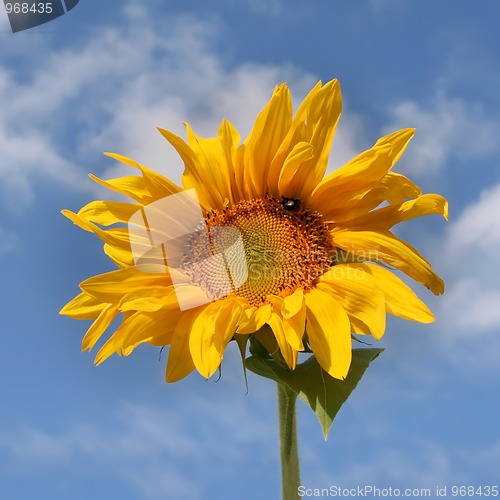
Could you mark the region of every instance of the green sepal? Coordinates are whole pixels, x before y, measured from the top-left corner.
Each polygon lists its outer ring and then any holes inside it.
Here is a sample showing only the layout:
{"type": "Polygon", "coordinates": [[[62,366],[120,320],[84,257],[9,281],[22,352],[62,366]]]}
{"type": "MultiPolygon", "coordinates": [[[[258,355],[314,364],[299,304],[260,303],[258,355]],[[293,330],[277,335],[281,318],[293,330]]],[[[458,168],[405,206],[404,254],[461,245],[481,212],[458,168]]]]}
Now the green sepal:
{"type": "Polygon", "coordinates": [[[262,358],[271,359],[271,355],[269,353],[270,350],[273,351],[273,349],[269,349],[264,346],[264,341],[267,345],[271,345],[272,342],[277,345],[275,340],[273,336],[269,336],[268,338],[261,334],[262,329],[258,332],[250,336],[249,345],[250,345],[249,350],[251,355],[262,358]]]}
{"type": "Polygon", "coordinates": [[[322,428],[323,433],[326,440],[334,418],[362,377],[369,365],[384,349],[366,348],[359,349],[353,349],[353,356],[349,372],[345,380],[339,380],[332,377],[320,367],[315,357],[311,356],[305,361],[297,365],[296,369],[292,371],[272,359],[268,359],[254,354],[244,361],[249,370],[259,375],[285,385],[299,396],[315,413],[322,428]]]}
{"type": "Polygon", "coordinates": [[[247,369],[245,361],[247,344],[249,340],[250,335],[235,334],[233,338],[237,343],[241,358],[242,362],[246,388],[248,394],[248,388],[247,369]]]}

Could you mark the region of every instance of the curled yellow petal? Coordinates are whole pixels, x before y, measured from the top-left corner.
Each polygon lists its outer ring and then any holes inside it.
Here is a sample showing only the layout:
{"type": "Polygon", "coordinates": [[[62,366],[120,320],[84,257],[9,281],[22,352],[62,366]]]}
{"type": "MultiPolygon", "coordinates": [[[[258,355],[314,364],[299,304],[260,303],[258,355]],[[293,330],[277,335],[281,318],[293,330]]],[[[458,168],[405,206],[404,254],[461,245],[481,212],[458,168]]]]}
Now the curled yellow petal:
{"type": "Polygon", "coordinates": [[[347,376],[350,366],[352,357],[351,346],[351,335],[350,322],[346,312],[338,302],[334,299],[332,295],[319,289],[313,289],[306,294],[307,318],[306,330],[311,347],[321,367],[334,378],[343,379],[347,376]]]}
{"type": "Polygon", "coordinates": [[[365,260],[378,261],[382,261],[399,269],[431,290],[434,294],[438,295],[444,293],[444,283],[431,268],[430,264],[412,247],[408,244],[397,238],[389,232],[361,231],[339,231],[334,233],[333,238],[336,245],[340,248],[360,257],[365,260]]]}

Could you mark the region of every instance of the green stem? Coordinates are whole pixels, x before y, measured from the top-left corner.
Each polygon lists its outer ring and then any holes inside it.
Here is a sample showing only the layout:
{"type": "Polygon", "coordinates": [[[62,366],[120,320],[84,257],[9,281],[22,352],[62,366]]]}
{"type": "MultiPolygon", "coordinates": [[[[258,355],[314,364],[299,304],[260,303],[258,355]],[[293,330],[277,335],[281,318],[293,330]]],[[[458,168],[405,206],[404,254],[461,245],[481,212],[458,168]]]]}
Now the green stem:
{"type": "Polygon", "coordinates": [[[300,484],[300,471],[298,451],[296,411],[296,404],[297,394],[288,388],[286,385],[278,383],[278,398],[279,416],[280,438],[280,448],[282,479],[282,500],[295,500],[299,497],[298,492],[298,488],[300,484]]]}

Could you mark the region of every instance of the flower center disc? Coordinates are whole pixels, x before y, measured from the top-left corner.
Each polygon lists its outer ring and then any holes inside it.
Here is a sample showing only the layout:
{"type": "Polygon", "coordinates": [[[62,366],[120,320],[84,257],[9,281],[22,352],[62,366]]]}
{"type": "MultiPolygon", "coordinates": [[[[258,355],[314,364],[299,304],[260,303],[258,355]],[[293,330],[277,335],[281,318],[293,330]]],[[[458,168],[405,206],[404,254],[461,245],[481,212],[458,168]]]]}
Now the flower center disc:
{"type": "MultiPolygon", "coordinates": [[[[245,282],[233,284],[232,291],[248,300],[250,304],[258,306],[267,302],[266,295],[286,296],[294,292],[297,288],[308,289],[313,286],[314,280],[326,272],[331,266],[335,257],[335,251],[327,225],[322,220],[319,214],[303,208],[299,200],[286,199],[279,201],[270,197],[248,201],[243,201],[233,207],[211,212],[205,218],[211,240],[219,227],[234,228],[241,238],[243,251],[226,254],[226,258],[216,261],[207,258],[207,238],[195,233],[188,245],[190,255],[185,257],[184,262],[189,264],[189,274],[193,282],[215,297],[219,296],[227,275],[227,268],[234,269],[234,265],[245,268],[245,282]],[[241,262],[244,256],[245,262],[241,262]]],[[[232,242],[228,241],[226,247],[229,248],[232,242]]],[[[210,249],[214,253],[213,241],[210,249]]]]}

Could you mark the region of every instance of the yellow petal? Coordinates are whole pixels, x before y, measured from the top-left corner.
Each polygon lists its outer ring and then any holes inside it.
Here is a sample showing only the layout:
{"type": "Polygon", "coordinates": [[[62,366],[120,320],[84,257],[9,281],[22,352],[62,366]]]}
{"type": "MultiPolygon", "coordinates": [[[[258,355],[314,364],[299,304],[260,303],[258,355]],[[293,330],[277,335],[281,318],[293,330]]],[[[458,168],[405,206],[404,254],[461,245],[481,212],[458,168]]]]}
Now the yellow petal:
{"type": "Polygon", "coordinates": [[[155,200],[154,199],[149,191],[143,178],[138,176],[126,176],[108,180],[103,180],[89,173],[89,177],[97,183],[107,188],[119,193],[127,196],[143,204],[147,204],[155,200]]]}
{"type": "Polygon", "coordinates": [[[125,320],[101,348],[97,354],[95,360],[95,364],[99,365],[109,357],[114,354],[125,355],[127,356],[139,345],[146,342],[150,343],[153,339],[161,336],[164,338],[169,325],[167,313],[162,312],[158,315],[154,315],[141,312],[134,312],[136,313],[126,315],[125,320]]]}
{"type": "Polygon", "coordinates": [[[176,310],[180,309],[179,308],[174,286],[147,286],[149,287],[136,289],[124,295],[119,302],[119,307],[121,311],[134,311],[153,312],[165,308],[176,310]]]}
{"type": "Polygon", "coordinates": [[[154,199],[159,199],[181,191],[183,189],[162,175],[142,165],[131,159],[121,155],[107,152],[105,155],[140,170],[143,176],[145,186],[154,199]]]}
{"type": "Polygon", "coordinates": [[[218,138],[202,138],[196,135],[188,124],[186,124],[188,143],[198,161],[200,178],[210,190],[211,196],[215,204],[211,208],[222,208],[226,199],[233,203],[232,183],[233,172],[227,161],[226,155],[218,138]]]}
{"type": "Polygon", "coordinates": [[[347,376],[350,366],[352,357],[351,342],[350,322],[346,313],[339,303],[328,293],[318,289],[313,289],[305,294],[307,310],[307,320],[306,329],[311,347],[321,367],[334,378],[343,379],[347,376]]]}
{"type": "Polygon", "coordinates": [[[219,354],[213,344],[215,333],[215,323],[217,314],[221,305],[219,302],[208,304],[196,318],[192,325],[189,337],[189,348],[194,365],[200,374],[206,378],[208,378],[213,374],[220,364],[221,359],[219,354]]]}
{"type": "Polygon", "coordinates": [[[232,339],[235,333],[241,315],[241,311],[244,306],[242,301],[237,298],[228,297],[223,300],[222,305],[217,314],[215,322],[215,327],[214,346],[219,353],[221,360],[222,358],[227,345],[232,339]]]}
{"type": "Polygon", "coordinates": [[[415,198],[421,195],[421,191],[419,187],[403,175],[392,172],[388,172],[378,183],[359,198],[355,196],[349,203],[347,199],[344,206],[331,207],[328,209],[324,206],[321,212],[327,220],[340,224],[344,223],[347,227],[358,217],[364,217],[369,212],[383,203],[387,202],[392,205],[400,204],[409,198],[415,198]],[[349,209],[346,209],[347,204],[349,209]]]}
{"type": "Polygon", "coordinates": [[[94,320],[98,317],[107,304],[100,301],[94,297],[82,292],[64,306],[61,310],[59,314],[68,316],[75,319],[89,320],[90,319],[94,320]]]}
{"type": "Polygon", "coordinates": [[[305,332],[306,316],[306,309],[305,304],[296,314],[292,316],[287,318],[283,318],[283,328],[287,339],[294,351],[304,351],[304,346],[302,340],[304,336],[305,332]]]}
{"type": "Polygon", "coordinates": [[[212,376],[219,366],[221,362],[225,348],[235,332],[237,323],[240,316],[240,311],[235,300],[227,298],[221,301],[215,302],[205,307],[203,311],[198,315],[192,326],[189,341],[190,352],[195,366],[202,376],[208,378],[212,376]]]}
{"type": "MultiPolygon", "coordinates": [[[[130,245],[129,234],[127,230],[123,228],[115,228],[107,230],[102,229],[88,220],[68,210],[62,210],[61,213],[69,219],[76,225],[84,230],[95,234],[108,245],[118,248],[125,252],[130,252],[130,245]]],[[[147,250],[151,247],[147,239],[144,238],[143,245],[147,250]]],[[[138,247],[141,242],[137,242],[138,247]]]]}
{"type": "Polygon", "coordinates": [[[320,81],[311,91],[301,104],[283,141],[271,163],[268,185],[272,193],[276,196],[275,187],[286,158],[297,143],[302,141],[312,144],[314,157],[304,163],[301,167],[301,173],[309,172],[304,181],[299,198],[306,201],[314,188],[321,180],[326,170],[330,148],[341,111],[342,105],[340,86],[335,79],[322,86],[320,81]]]}
{"type": "Polygon", "coordinates": [[[302,289],[299,288],[290,295],[286,296],[283,300],[281,312],[284,318],[289,318],[296,315],[303,309],[304,303],[304,294],[302,289]]]}
{"type": "Polygon", "coordinates": [[[355,317],[364,323],[375,339],[379,340],[383,335],[385,331],[386,321],[386,314],[384,294],[377,285],[376,281],[371,274],[367,272],[364,268],[345,264],[340,264],[335,266],[328,272],[321,277],[317,288],[331,294],[346,312],[351,317],[355,317]]]}
{"type": "Polygon", "coordinates": [[[376,281],[379,288],[384,292],[386,308],[389,313],[402,318],[423,323],[429,323],[435,320],[434,316],[428,308],[408,286],[398,277],[390,271],[378,266],[370,264],[363,265],[373,276],[376,281]]]}
{"type": "Polygon", "coordinates": [[[372,189],[377,186],[381,179],[388,173],[402,153],[414,133],[414,129],[404,129],[379,139],[374,147],[362,153],[328,176],[316,186],[310,201],[311,205],[329,218],[332,211],[359,202],[372,189]]]}
{"type": "MultiPolygon", "coordinates": [[[[144,272],[168,273],[162,246],[154,246],[146,231],[133,228],[113,228],[105,231],[88,222],[87,230],[94,232],[100,239],[105,241],[103,248],[105,254],[109,256],[119,267],[134,267],[137,263],[144,272]],[[131,245],[133,243],[133,252],[131,245]]],[[[168,241],[169,254],[176,250],[174,245],[176,240],[169,240],[166,237],[165,241],[168,241]]],[[[83,223],[75,221],[81,228],[83,223]]]]}
{"type": "Polygon", "coordinates": [[[399,204],[409,198],[415,198],[421,195],[421,189],[409,179],[403,175],[395,172],[388,172],[381,180],[381,185],[384,189],[384,196],[380,198],[380,203],[385,200],[391,204],[399,204]]]}
{"type": "Polygon", "coordinates": [[[87,350],[91,350],[96,343],[118,314],[119,312],[116,305],[108,304],[102,311],[98,318],[93,323],[86,333],[82,341],[82,351],[87,350]]]}
{"type": "Polygon", "coordinates": [[[282,196],[294,198],[300,198],[303,185],[303,178],[308,175],[309,166],[305,163],[313,157],[313,149],[312,145],[306,142],[298,142],[294,147],[287,157],[281,171],[278,183],[278,191],[282,196]]]}
{"type": "Polygon", "coordinates": [[[254,187],[250,170],[246,165],[248,161],[245,144],[241,144],[235,151],[234,170],[235,168],[235,183],[241,199],[248,200],[254,199],[257,195],[254,187]]]}
{"type": "Polygon", "coordinates": [[[311,198],[310,203],[316,208],[321,208],[323,213],[329,214],[333,209],[360,201],[366,193],[388,172],[391,166],[391,146],[374,147],[362,153],[351,160],[345,165],[326,177],[315,189],[311,198]]]}
{"type": "Polygon", "coordinates": [[[305,319],[306,319],[303,293],[300,288],[300,292],[296,294],[294,298],[290,300],[285,304],[285,300],[281,297],[269,295],[268,298],[273,307],[272,314],[277,317],[273,320],[275,324],[280,323],[279,329],[283,331],[286,340],[295,351],[304,351],[302,340],[305,330],[305,319]],[[284,316],[284,311],[286,311],[286,319],[284,316]]]}
{"type": "Polygon", "coordinates": [[[294,370],[296,366],[298,355],[297,350],[293,349],[290,344],[287,338],[287,335],[284,329],[283,322],[280,314],[278,314],[273,311],[267,323],[271,328],[275,337],[280,350],[283,357],[288,366],[292,370],[294,370]]]}
{"type": "Polygon", "coordinates": [[[189,344],[189,339],[192,325],[197,316],[203,311],[202,307],[186,311],[180,316],[173,333],[168,358],[166,373],[166,381],[170,383],[178,381],[185,377],[192,372],[195,367],[190,353],[189,344]]]}
{"type": "Polygon", "coordinates": [[[356,255],[366,260],[378,261],[382,261],[401,270],[414,279],[428,288],[436,295],[444,293],[444,282],[433,272],[429,263],[418,253],[416,249],[396,237],[388,231],[384,232],[364,231],[345,231],[338,231],[333,234],[334,245],[340,248],[356,255]]]}
{"type": "Polygon", "coordinates": [[[114,354],[123,355],[122,348],[123,336],[122,332],[123,322],[118,329],[118,330],[113,333],[103,345],[98,352],[95,358],[94,362],[97,366],[114,354]]]}
{"type": "MultiPolygon", "coordinates": [[[[327,166],[330,150],[337,124],[341,114],[342,108],[342,99],[340,86],[337,80],[331,80],[320,89],[311,101],[310,108],[307,113],[306,124],[312,133],[310,138],[307,142],[312,144],[315,157],[310,162],[314,169],[311,176],[313,178],[311,184],[315,186],[324,176],[327,166]]],[[[297,114],[301,112],[300,107],[297,114]]]]}
{"type": "Polygon", "coordinates": [[[129,219],[140,209],[142,205],[137,204],[107,201],[93,201],[82,208],[78,213],[79,216],[89,221],[105,226],[109,226],[116,223],[128,223],[129,219]]]}
{"type": "Polygon", "coordinates": [[[95,365],[98,366],[107,359],[114,354],[122,355],[122,342],[121,344],[122,337],[113,334],[104,344],[98,352],[94,361],[95,365]]]}
{"type": "Polygon", "coordinates": [[[104,244],[103,249],[104,253],[115,263],[118,268],[124,268],[131,267],[135,265],[133,254],[128,250],[121,247],[117,247],[109,244],[104,244]]]}
{"type": "Polygon", "coordinates": [[[231,195],[228,199],[234,203],[237,203],[242,199],[243,193],[239,186],[238,179],[236,176],[237,162],[237,155],[238,145],[240,141],[240,136],[236,129],[229,121],[224,119],[218,131],[218,138],[224,154],[226,162],[228,174],[228,179],[231,195]]]}
{"type": "Polygon", "coordinates": [[[348,220],[348,225],[350,229],[373,229],[378,228],[382,230],[386,230],[398,223],[422,216],[434,214],[442,215],[447,221],[448,217],[448,204],[446,199],[440,195],[434,194],[425,194],[414,200],[410,200],[398,205],[391,205],[372,211],[354,219],[348,220]]]}
{"type": "Polygon", "coordinates": [[[432,214],[438,214],[443,216],[448,221],[448,202],[443,196],[436,194],[426,194],[414,200],[403,203],[399,211],[401,217],[400,221],[406,221],[414,218],[432,214]]]}
{"type": "Polygon", "coordinates": [[[178,136],[167,130],[158,127],[159,131],[176,150],[183,160],[185,168],[182,180],[183,184],[186,189],[195,189],[198,197],[202,206],[206,209],[214,207],[217,208],[222,208],[222,199],[220,195],[213,187],[213,177],[215,174],[210,169],[206,169],[190,146],[178,136]]]}
{"type": "Polygon", "coordinates": [[[270,304],[265,304],[258,308],[254,307],[246,308],[241,312],[237,333],[242,334],[251,334],[256,332],[262,328],[267,322],[271,314],[271,308],[270,304]]]}
{"type": "Polygon", "coordinates": [[[272,161],[291,125],[292,121],[292,107],[289,89],[285,83],[275,88],[272,98],[257,118],[252,130],[245,142],[245,167],[250,173],[255,196],[261,196],[267,192],[267,185],[269,169],[272,161]]]}
{"type": "Polygon", "coordinates": [[[364,335],[372,335],[368,326],[360,320],[357,318],[352,316],[350,317],[351,325],[351,329],[353,334],[364,335]]]}
{"type": "Polygon", "coordinates": [[[174,330],[181,315],[181,311],[162,311],[151,313],[146,313],[138,311],[128,318],[116,332],[122,335],[121,345],[124,350],[146,342],[154,345],[161,346],[166,345],[171,343],[174,330]]]}
{"type": "Polygon", "coordinates": [[[385,136],[381,138],[376,142],[375,146],[390,145],[392,150],[392,162],[393,166],[398,160],[403,153],[407,146],[409,142],[413,137],[415,133],[415,128],[407,128],[392,133],[385,136]]]}
{"type": "Polygon", "coordinates": [[[152,286],[167,286],[171,285],[166,275],[144,273],[140,272],[135,268],[126,268],[102,274],[88,279],[81,283],[80,286],[84,292],[104,302],[113,303],[119,303],[123,296],[136,289],[144,288],[148,288],[152,286]]]}

